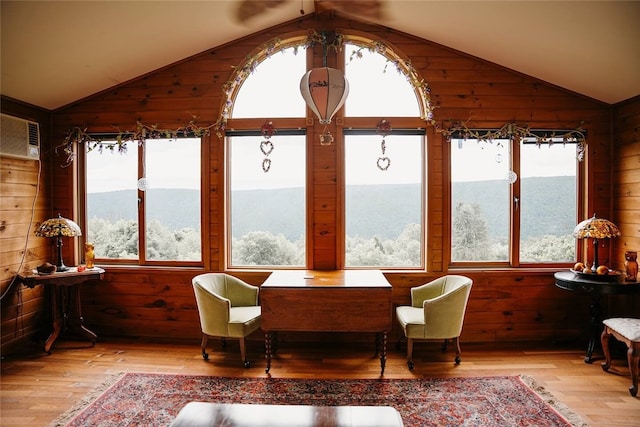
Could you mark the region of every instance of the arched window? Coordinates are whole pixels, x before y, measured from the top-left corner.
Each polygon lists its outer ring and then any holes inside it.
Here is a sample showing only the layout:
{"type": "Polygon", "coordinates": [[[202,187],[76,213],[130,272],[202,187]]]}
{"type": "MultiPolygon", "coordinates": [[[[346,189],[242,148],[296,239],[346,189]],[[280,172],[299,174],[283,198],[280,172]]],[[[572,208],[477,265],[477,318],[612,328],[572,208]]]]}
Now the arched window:
{"type": "Polygon", "coordinates": [[[233,108],[233,118],[254,118],[305,117],[305,103],[300,95],[299,86],[300,77],[306,72],[306,64],[304,51],[297,53],[293,46],[271,55],[258,65],[254,71],[247,76],[236,96],[233,108]]]}
{"type": "Polygon", "coordinates": [[[350,93],[345,105],[345,122],[351,117],[362,117],[367,126],[359,129],[344,129],[345,221],[345,267],[423,268],[424,264],[425,150],[425,129],[403,128],[404,119],[420,118],[420,109],[415,89],[402,71],[397,68],[394,58],[387,57],[377,51],[373,43],[367,46],[347,42],[345,46],[345,68],[350,87],[350,93]]]}
{"type": "Polygon", "coordinates": [[[227,203],[228,207],[227,230],[229,236],[227,248],[227,266],[232,267],[271,267],[292,266],[303,267],[306,263],[306,142],[304,130],[290,129],[279,129],[280,122],[273,119],[298,117],[303,120],[305,113],[305,104],[299,92],[299,81],[306,69],[306,56],[292,48],[286,48],[267,57],[255,67],[240,86],[233,105],[231,118],[247,119],[246,129],[226,132],[228,182],[227,203]],[[276,133],[269,136],[269,129],[273,129],[276,133]]]}
{"type": "Polygon", "coordinates": [[[425,266],[425,118],[430,117],[429,100],[416,78],[416,72],[381,42],[340,35],[340,58],[337,62],[349,82],[350,90],[344,109],[334,119],[331,125],[337,137],[333,147],[321,146],[316,140],[322,126],[305,103],[300,91],[300,80],[307,70],[307,55],[304,50],[319,39],[300,38],[288,43],[273,42],[240,65],[228,88],[228,99],[224,109],[226,156],[227,245],[226,268],[279,267],[314,267],[314,253],[327,251],[323,243],[312,244],[307,233],[325,225],[345,232],[336,235],[335,259],[337,268],[355,268],[362,267],[419,269],[425,266]],[[307,170],[311,154],[322,159],[322,170],[307,170]],[[383,136],[379,131],[380,123],[390,123],[393,128],[383,136]],[[317,205],[335,205],[335,211],[324,211],[317,205]]]}

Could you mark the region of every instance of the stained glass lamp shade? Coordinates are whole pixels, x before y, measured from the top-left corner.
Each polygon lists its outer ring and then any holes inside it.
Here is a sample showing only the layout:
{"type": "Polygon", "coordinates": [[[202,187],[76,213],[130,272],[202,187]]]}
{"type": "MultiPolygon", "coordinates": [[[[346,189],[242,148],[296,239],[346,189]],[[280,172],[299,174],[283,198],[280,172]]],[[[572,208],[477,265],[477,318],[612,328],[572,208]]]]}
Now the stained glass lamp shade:
{"type": "Polygon", "coordinates": [[[593,217],[579,223],[574,229],[573,236],[579,239],[589,238],[593,239],[594,251],[594,260],[592,268],[594,271],[599,266],[598,255],[598,240],[619,237],[621,233],[617,226],[610,221],[602,218],[597,218],[595,213],[593,217]]]}
{"type": "Polygon", "coordinates": [[[82,234],[80,227],[73,221],[63,217],[59,214],[57,218],[49,219],[41,223],[41,224],[35,232],[35,236],[43,237],[56,238],[57,252],[58,257],[56,267],[56,271],[65,271],[69,268],[65,266],[62,257],[62,237],[72,237],[81,236],[82,234]]]}

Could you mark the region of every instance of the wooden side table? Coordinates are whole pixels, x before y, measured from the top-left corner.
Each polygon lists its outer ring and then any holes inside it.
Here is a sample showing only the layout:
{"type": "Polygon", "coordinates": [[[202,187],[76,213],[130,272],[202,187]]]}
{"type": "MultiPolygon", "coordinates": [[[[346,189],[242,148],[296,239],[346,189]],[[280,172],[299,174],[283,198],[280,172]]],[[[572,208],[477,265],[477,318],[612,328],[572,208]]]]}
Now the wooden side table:
{"type": "Polygon", "coordinates": [[[591,295],[592,301],[590,308],[591,317],[589,323],[590,337],[586,355],[584,359],[585,363],[592,363],[592,356],[596,342],[600,340],[601,322],[601,312],[600,299],[602,295],[623,295],[640,294],[640,282],[620,282],[616,280],[607,281],[601,280],[588,280],[578,276],[570,271],[563,271],[554,274],[555,280],[555,284],[558,288],[591,295]]]}
{"type": "Polygon", "coordinates": [[[98,267],[78,272],[76,268],[72,268],[67,271],[48,274],[18,275],[18,281],[30,288],[40,285],[45,285],[51,306],[52,330],[44,345],[44,351],[50,354],[52,346],[63,330],[72,330],[87,338],[93,345],[97,341],[97,335],[84,326],[81,308],[80,285],[89,281],[103,279],[105,271],[98,267]]]}

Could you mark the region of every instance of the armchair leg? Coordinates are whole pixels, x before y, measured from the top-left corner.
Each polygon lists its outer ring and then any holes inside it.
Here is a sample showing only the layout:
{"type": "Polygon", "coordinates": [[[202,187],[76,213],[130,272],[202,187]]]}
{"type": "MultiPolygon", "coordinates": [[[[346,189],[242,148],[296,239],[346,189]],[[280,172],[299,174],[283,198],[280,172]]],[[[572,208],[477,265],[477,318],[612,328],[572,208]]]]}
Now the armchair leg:
{"type": "Polygon", "coordinates": [[[414,366],[414,362],[412,360],[413,344],[414,340],[412,338],[408,338],[407,343],[407,363],[409,370],[413,370],[414,366]]]}
{"type": "Polygon", "coordinates": [[[459,337],[455,337],[454,340],[456,348],[456,352],[455,363],[457,365],[459,365],[461,361],[461,351],[460,346],[459,337]]]}
{"type": "Polygon", "coordinates": [[[247,368],[250,366],[250,362],[247,360],[246,355],[246,351],[245,340],[242,336],[239,340],[240,344],[241,359],[242,359],[245,368],[247,368]]]}
{"type": "Polygon", "coordinates": [[[202,356],[204,360],[208,360],[209,356],[207,352],[206,351],[206,346],[208,342],[208,336],[205,334],[203,334],[201,345],[202,356]]]}

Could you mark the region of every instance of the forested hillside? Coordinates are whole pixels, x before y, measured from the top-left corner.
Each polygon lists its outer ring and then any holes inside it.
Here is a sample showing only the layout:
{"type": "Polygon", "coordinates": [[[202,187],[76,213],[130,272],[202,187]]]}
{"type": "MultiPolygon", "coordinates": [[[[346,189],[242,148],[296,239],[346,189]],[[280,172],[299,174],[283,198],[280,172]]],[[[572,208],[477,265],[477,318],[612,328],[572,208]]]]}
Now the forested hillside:
{"type": "MultiPolygon", "coordinates": [[[[294,209],[304,201],[304,192],[300,187],[267,191],[263,190],[236,191],[233,195],[233,211],[237,216],[233,228],[233,236],[241,236],[252,230],[259,224],[275,235],[282,234],[293,242],[304,234],[304,221],[294,209]]],[[[353,204],[351,208],[356,212],[347,228],[355,235],[368,236],[376,234],[381,238],[394,238],[401,231],[379,226],[383,218],[398,218],[399,227],[417,219],[407,217],[407,212],[415,212],[415,207],[409,206],[404,210],[402,200],[413,199],[402,195],[416,191],[416,185],[390,185],[386,186],[354,186],[347,189],[353,204]],[[381,200],[397,200],[391,209],[380,204],[380,209],[370,211],[365,207],[372,197],[381,200]]],[[[556,219],[564,217],[561,213],[575,208],[575,196],[570,189],[574,182],[573,177],[523,178],[522,183],[523,190],[530,186],[540,191],[521,203],[536,206],[534,218],[523,218],[522,238],[526,239],[543,233],[536,227],[544,225],[547,229],[551,224],[558,235],[573,231],[574,223],[562,223],[556,219]],[[552,190],[554,195],[558,188],[566,188],[565,195],[552,203],[541,203],[542,197],[552,190]]],[[[149,212],[158,212],[157,219],[172,229],[189,228],[197,229],[200,225],[188,222],[190,216],[184,216],[182,212],[200,209],[197,191],[177,189],[149,189],[149,212]]],[[[485,215],[490,233],[498,224],[507,222],[508,194],[500,194],[488,188],[494,188],[490,181],[454,183],[455,193],[464,197],[466,201],[478,203],[485,215]]],[[[137,190],[89,194],[89,218],[96,216],[108,219],[137,219],[137,190]]]]}

